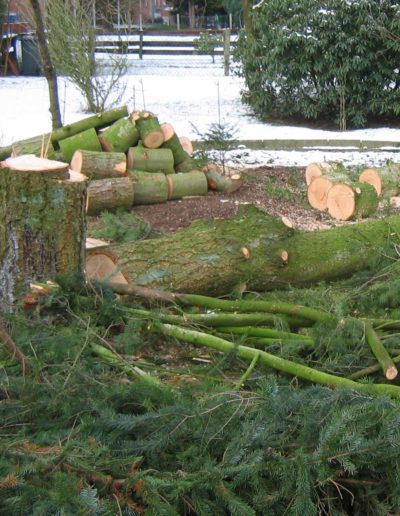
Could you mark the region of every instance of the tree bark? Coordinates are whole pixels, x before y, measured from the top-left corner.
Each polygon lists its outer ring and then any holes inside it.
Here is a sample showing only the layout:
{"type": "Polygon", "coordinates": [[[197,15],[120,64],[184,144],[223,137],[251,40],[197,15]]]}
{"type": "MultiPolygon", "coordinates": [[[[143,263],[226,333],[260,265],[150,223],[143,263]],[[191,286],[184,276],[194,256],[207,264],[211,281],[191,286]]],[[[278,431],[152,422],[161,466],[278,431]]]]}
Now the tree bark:
{"type": "Polygon", "coordinates": [[[132,147],[128,150],[127,159],[127,167],[130,171],[136,169],[148,172],[161,172],[165,174],[171,174],[175,172],[174,167],[174,160],[172,152],[170,149],[164,148],[151,149],[140,146],[132,147]]]}
{"type": "Polygon", "coordinates": [[[65,160],[70,163],[74,154],[76,150],[88,150],[92,151],[101,152],[101,147],[95,128],[91,128],[84,131],[60,141],[59,144],[65,160]]]}
{"type": "Polygon", "coordinates": [[[52,128],[55,129],[62,126],[61,115],[58,92],[57,76],[54,67],[53,67],[47,43],[44,24],[43,17],[39,0],[30,0],[30,2],[33,12],[36,28],[36,33],[42,64],[43,72],[46,78],[49,92],[50,110],[52,121],[52,128]]]}
{"type": "Polygon", "coordinates": [[[126,153],[130,147],[137,145],[139,138],[139,132],[135,124],[133,124],[131,120],[126,118],[123,118],[118,120],[99,134],[99,139],[103,151],[110,152],[121,152],[126,153]]]}
{"type": "Polygon", "coordinates": [[[162,173],[150,173],[139,171],[129,171],[129,175],[134,183],[134,205],[145,205],[150,204],[163,203],[168,200],[169,189],[166,175],[162,173]]]}
{"type": "Polygon", "coordinates": [[[128,177],[121,177],[117,178],[110,178],[99,180],[94,180],[89,183],[87,195],[87,215],[95,215],[105,210],[114,211],[118,208],[130,209],[132,207],[134,198],[134,186],[132,180],[128,177]]]}
{"type": "Polygon", "coordinates": [[[222,295],[229,293],[239,285],[245,283],[248,290],[261,291],[292,286],[303,287],[322,280],[328,281],[348,276],[357,271],[369,268],[371,258],[379,258],[383,246],[387,245],[388,236],[392,234],[394,239],[400,232],[400,217],[389,217],[383,220],[376,220],[315,232],[302,232],[291,229],[280,220],[272,218],[253,207],[247,207],[233,220],[208,220],[197,221],[189,227],[170,235],[156,239],[111,246],[107,250],[108,255],[113,257],[114,262],[130,284],[183,292],[222,295]]]}
{"type": "Polygon", "coordinates": [[[187,196],[206,195],[208,192],[208,188],[207,179],[204,173],[200,171],[194,171],[184,174],[170,174],[166,176],[169,186],[168,199],[170,200],[179,199],[187,196]]]}
{"type": "Polygon", "coordinates": [[[27,165],[24,170],[14,170],[10,168],[0,168],[0,310],[11,312],[15,302],[26,290],[30,282],[48,280],[59,274],[66,274],[83,271],[85,246],[85,222],[86,178],[80,174],[71,173],[70,178],[66,180],[48,178],[45,173],[27,165]]]}

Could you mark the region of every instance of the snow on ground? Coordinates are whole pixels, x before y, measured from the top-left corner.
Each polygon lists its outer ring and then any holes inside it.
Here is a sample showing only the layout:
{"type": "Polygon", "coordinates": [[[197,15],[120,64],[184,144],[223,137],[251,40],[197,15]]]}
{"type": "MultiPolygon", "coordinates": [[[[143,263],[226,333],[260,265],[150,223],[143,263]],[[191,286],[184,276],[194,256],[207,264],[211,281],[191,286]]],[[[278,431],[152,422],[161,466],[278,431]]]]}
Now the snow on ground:
{"type": "MultiPolygon", "coordinates": [[[[244,84],[239,77],[232,75],[225,78],[220,58],[213,65],[209,56],[178,57],[173,59],[147,56],[142,60],[131,58],[129,74],[126,79],[126,90],[121,103],[126,103],[130,108],[150,110],[158,115],[161,122],[171,122],[177,133],[195,139],[208,130],[212,123],[221,122],[237,128],[236,140],[287,139],[349,139],[400,142],[400,129],[390,128],[369,129],[341,132],[263,123],[254,118],[240,100],[240,92],[244,84]]],[[[8,145],[14,141],[50,131],[51,125],[48,103],[47,83],[43,77],[21,77],[0,77],[0,145],[8,145]]],[[[241,148],[229,153],[228,160],[249,166],[262,165],[276,165],[303,166],[312,161],[332,160],[351,165],[361,163],[367,166],[378,165],[390,159],[400,163],[400,152],[389,146],[385,151],[378,152],[360,151],[355,149],[344,152],[339,149],[311,149],[306,152],[288,151],[253,151],[241,148]]],[[[86,116],[82,97],[73,84],[63,78],[59,80],[59,89],[63,122],[70,123],[86,116]]]]}

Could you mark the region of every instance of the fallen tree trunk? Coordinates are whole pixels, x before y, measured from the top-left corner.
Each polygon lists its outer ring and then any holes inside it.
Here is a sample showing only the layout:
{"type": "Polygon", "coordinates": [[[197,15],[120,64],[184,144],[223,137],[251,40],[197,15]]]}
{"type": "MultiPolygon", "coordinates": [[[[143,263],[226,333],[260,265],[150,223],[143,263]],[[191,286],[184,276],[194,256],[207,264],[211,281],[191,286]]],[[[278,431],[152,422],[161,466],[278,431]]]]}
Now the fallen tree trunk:
{"type": "Polygon", "coordinates": [[[70,173],[70,179],[53,179],[46,176],[46,168],[52,171],[58,164],[50,161],[45,166],[40,158],[31,157],[30,162],[26,159],[23,168],[0,168],[0,310],[11,311],[15,302],[33,280],[41,281],[52,278],[56,275],[82,271],[84,266],[85,240],[85,215],[86,177],[77,173],[70,173]]]}
{"type": "Polygon", "coordinates": [[[245,283],[248,290],[262,291],[291,286],[306,286],[322,280],[332,280],[348,276],[357,271],[368,268],[372,258],[380,257],[383,247],[388,245],[389,234],[394,238],[400,233],[400,217],[389,217],[383,220],[369,220],[362,223],[316,232],[302,232],[291,229],[283,221],[272,218],[254,207],[245,207],[236,218],[231,220],[197,221],[189,227],[170,235],[161,238],[111,246],[104,251],[98,250],[97,255],[102,253],[114,262],[117,268],[130,284],[194,293],[222,295],[232,291],[240,284],[245,283]]]}

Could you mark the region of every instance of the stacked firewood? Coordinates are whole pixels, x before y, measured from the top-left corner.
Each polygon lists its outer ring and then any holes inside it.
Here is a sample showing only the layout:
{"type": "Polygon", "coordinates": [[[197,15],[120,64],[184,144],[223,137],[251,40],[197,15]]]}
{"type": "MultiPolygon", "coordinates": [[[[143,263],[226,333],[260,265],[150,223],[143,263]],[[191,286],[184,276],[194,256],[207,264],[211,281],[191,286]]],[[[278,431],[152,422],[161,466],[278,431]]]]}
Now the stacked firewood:
{"type": "Polygon", "coordinates": [[[71,163],[71,169],[89,177],[87,204],[87,214],[95,215],[106,209],[124,208],[129,209],[132,205],[160,203],[185,197],[206,195],[209,188],[229,192],[240,186],[240,175],[226,177],[214,166],[208,165],[202,169],[198,167],[192,157],[193,147],[187,138],[179,138],[171,124],[167,123],[160,124],[156,115],[147,111],[135,111],[127,117],[119,119],[99,133],[94,130],[88,130],[60,142],[60,147],[64,154],[64,158],[71,163]]]}
{"type": "Polygon", "coordinates": [[[327,211],[334,219],[346,221],[371,216],[376,210],[381,198],[392,198],[398,195],[400,188],[400,165],[388,160],[385,166],[374,168],[364,168],[358,173],[347,170],[342,164],[325,162],[319,163],[311,163],[306,167],[305,176],[307,187],[307,197],[310,204],[313,208],[322,211],[327,211]]]}

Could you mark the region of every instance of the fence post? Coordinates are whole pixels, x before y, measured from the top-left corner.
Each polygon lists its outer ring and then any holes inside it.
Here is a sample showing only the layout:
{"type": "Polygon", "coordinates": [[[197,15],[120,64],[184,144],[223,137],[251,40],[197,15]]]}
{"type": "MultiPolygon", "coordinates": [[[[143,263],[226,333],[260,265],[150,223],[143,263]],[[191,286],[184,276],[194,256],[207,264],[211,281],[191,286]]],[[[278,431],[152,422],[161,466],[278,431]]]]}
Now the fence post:
{"type": "Polygon", "coordinates": [[[139,59],[143,60],[143,30],[140,30],[139,35],[139,59]]]}
{"type": "Polygon", "coordinates": [[[179,32],[180,28],[180,15],[181,14],[177,13],[177,29],[179,32]]]}
{"type": "Polygon", "coordinates": [[[229,13],[229,29],[232,30],[233,26],[233,18],[232,13],[229,13]]]}
{"type": "Polygon", "coordinates": [[[230,29],[224,29],[223,32],[223,38],[224,60],[224,74],[225,76],[229,76],[230,61],[230,37],[231,33],[230,29]]]}

